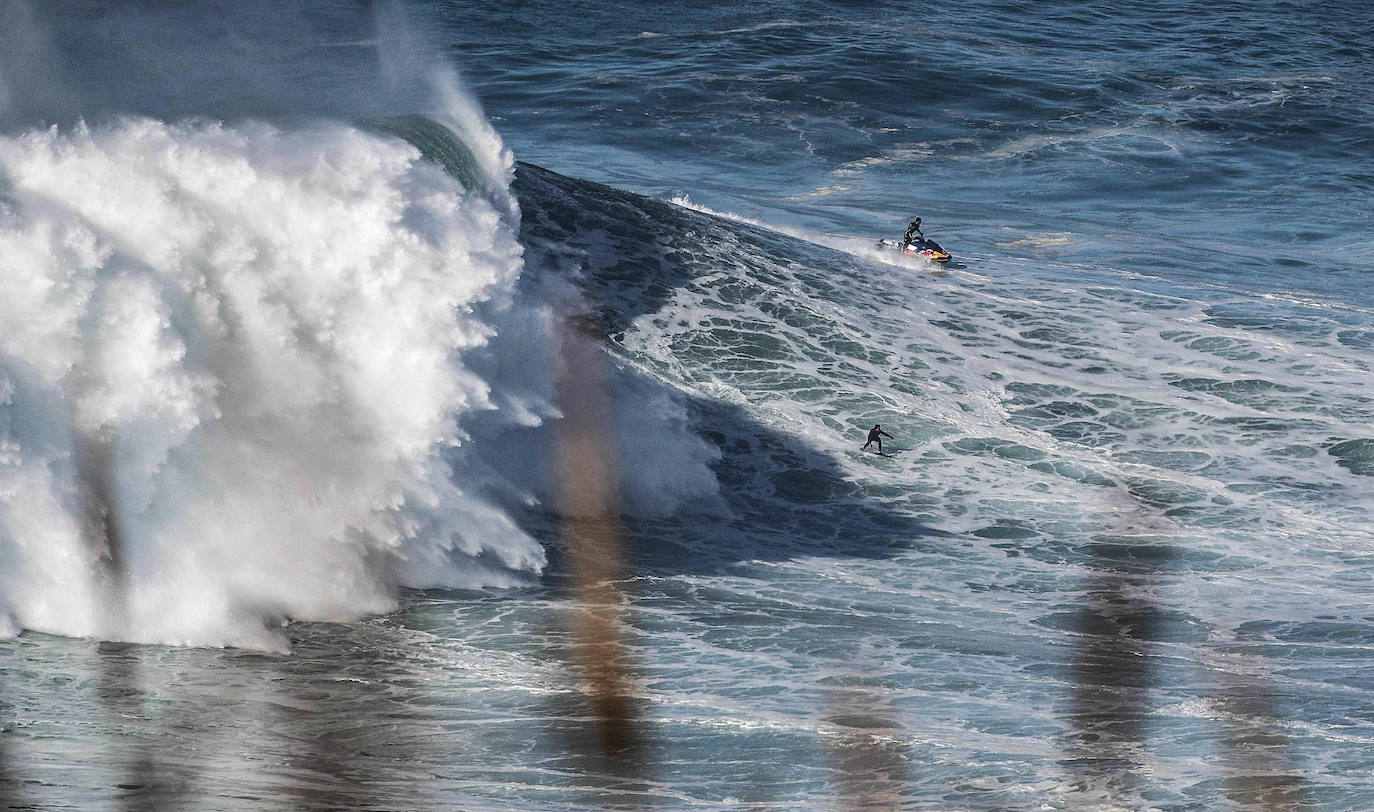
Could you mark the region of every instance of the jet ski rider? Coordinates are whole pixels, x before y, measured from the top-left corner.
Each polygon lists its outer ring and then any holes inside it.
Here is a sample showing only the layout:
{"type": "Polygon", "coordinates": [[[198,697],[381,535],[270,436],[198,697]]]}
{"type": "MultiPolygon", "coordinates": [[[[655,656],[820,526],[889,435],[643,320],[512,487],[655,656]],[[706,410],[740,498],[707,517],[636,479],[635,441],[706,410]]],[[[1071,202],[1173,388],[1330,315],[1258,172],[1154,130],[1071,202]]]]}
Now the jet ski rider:
{"type": "Polygon", "coordinates": [[[924,242],[924,235],[920,228],[921,218],[917,217],[907,228],[904,234],[903,241],[903,248],[910,246],[915,240],[914,235],[918,235],[920,240],[924,242]]]}

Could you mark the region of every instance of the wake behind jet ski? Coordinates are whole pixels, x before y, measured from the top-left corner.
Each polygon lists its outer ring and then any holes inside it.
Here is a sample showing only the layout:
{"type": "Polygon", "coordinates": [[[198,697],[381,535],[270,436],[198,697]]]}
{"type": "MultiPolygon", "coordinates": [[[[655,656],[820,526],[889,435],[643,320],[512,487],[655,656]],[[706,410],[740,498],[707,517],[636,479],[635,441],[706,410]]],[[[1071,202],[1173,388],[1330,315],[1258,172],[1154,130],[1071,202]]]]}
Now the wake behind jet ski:
{"type": "Polygon", "coordinates": [[[899,249],[906,255],[915,256],[934,262],[945,263],[949,261],[952,256],[937,243],[925,237],[920,228],[921,218],[916,218],[908,227],[901,242],[881,238],[878,243],[880,247],[899,249]]]}

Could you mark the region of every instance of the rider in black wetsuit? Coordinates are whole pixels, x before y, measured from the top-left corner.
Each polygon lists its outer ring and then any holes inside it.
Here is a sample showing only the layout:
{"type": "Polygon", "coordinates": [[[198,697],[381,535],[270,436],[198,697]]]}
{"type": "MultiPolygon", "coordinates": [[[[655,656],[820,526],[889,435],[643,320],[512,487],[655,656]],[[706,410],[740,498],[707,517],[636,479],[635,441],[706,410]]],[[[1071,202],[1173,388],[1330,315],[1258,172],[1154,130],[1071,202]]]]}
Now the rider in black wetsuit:
{"type": "Polygon", "coordinates": [[[876,442],[878,446],[878,453],[882,454],[882,442],[881,437],[885,436],[892,440],[892,436],[881,430],[880,425],[876,424],[868,433],[867,441],[860,450],[867,450],[870,445],[876,442]]]}
{"type": "Polygon", "coordinates": [[[921,218],[918,217],[910,224],[904,234],[903,243],[903,248],[912,244],[915,240],[915,235],[919,235],[919,238],[922,242],[925,239],[920,227],[921,222],[921,218]]]}

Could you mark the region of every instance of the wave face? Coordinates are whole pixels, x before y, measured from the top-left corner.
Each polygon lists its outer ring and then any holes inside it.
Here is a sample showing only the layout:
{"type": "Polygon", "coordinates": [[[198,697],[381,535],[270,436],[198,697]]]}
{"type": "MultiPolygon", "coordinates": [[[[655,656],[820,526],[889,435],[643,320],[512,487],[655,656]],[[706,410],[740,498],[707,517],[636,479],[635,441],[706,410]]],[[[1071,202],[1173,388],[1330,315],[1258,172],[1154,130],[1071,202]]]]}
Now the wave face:
{"type": "MultiPolygon", "coordinates": [[[[876,252],[867,244],[791,229],[794,239],[746,218],[646,198],[521,164],[516,183],[530,263],[556,263],[577,280],[622,357],[688,395],[695,421],[723,454],[715,467],[729,518],[631,525],[638,556],[632,606],[643,620],[639,652],[655,672],[644,694],[665,734],[675,780],[654,787],[668,799],[685,787],[736,788],[708,755],[728,750],[746,764],[805,763],[832,738],[879,736],[895,755],[880,807],[1023,808],[1029,796],[1049,808],[1147,808],[1157,804],[1293,803],[1291,798],[1342,798],[1343,765],[1369,733],[1368,724],[1349,728],[1345,662],[1371,634],[1364,590],[1371,536],[1369,353],[1374,312],[1351,304],[1175,282],[1125,268],[966,253],[945,269],[876,252]],[[891,435],[886,459],[859,452],[867,429],[879,422],[891,435]],[[1264,787],[1213,787],[1233,775],[1264,775],[1264,787]],[[1233,742],[1266,729],[1269,743],[1261,754],[1233,742]],[[1323,778],[1291,778],[1295,762],[1323,778]]],[[[834,803],[823,781],[801,786],[777,781],[777,794],[802,809],[834,803]]]]}

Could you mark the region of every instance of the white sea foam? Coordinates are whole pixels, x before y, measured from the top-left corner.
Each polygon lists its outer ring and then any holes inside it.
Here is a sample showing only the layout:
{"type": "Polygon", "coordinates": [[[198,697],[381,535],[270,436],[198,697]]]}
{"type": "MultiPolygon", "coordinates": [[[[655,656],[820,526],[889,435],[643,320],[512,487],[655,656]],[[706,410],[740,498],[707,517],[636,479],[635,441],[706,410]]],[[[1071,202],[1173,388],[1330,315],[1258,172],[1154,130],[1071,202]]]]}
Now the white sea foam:
{"type": "MultiPolygon", "coordinates": [[[[1126,282],[1114,274],[999,259],[997,275],[924,276],[919,286],[893,280],[857,286],[834,269],[816,275],[804,265],[769,267],[777,285],[790,291],[788,322],[778,325],[754,300],[734,301],[724,318],[709,286],[684,288],[670,307],[638,322],[644,333],[627,341],[703,391],[724,392],[777,428],[841,459],[864,414],[899,434],[909,453],[877,468],[865,461],[846,466],[859,481],[900,489],[959,481],[959,491],[927,519],[952,532],[985,532],[1004,519],[1029,528],[1072,525],[1085,534],[1131,531],[1169,537],[1202,532],[1195,544],[1268,560],[1273,567],[1295,567],[1293,538],[1342,538],[1351,550],[1370,547],[1368,533],[1350,531],[1367,515],[1366,485],[1355,469],[1324,450],[1338,439],[1363,436],[1368,403],[1355,395],[1368,368],[1359,355],[1332,338],[1353,315],[1312,310],[1299,319],[1274,312],[1261,297],[1178,289],[1144,277],[1126,282]],[[678,358],[700,330],[736,334],[733,344],[717,349],[717,367],[707,374],[678,358]],[[790,374],[771,374],[770,396],[760,398],[749,358],[755,340],[790,374]],[[834,361],[847,367],[843,386],[800,383],[820,380],[826,341],[857,348],[834,361]],[[842,309],[810,290],[829,291],[838,284],[853,292],[842,309]],[[1225,531],[1233,526],[1265,530],[1237,549],[1225,531]],[[751,338],[749,324],[770,324],[767,337],[751,338]]],[[[827,237],[795,229],[771,229],[824,245],[827,237]]],[[[720,214],[680,196],[675,204],[709,214],[720,214]]],[[[766,223],[726,213],[724,217],[762,229],[766,223]]]]}
{"type": "Polygon", "coordinates": [[[704,214],[774,232],[856,256],[890,265],[920,270],[930,270],[933,264],[928,260],[889,249],[878,244],[878,238],[822,232],[766,222],[735,213],[716,210],[691,200],[687,195],[675,195],[670,200],[674,205],[704,214]]]}
{"type": "Polygon", "coordinates": [[[16,620],[25,627],[70,634],[92,634],[101,611],[91,594],[91,561],[74,516],[72,432],[108,437],[116,452],[115,512],[130,545],[130,636],[137,639],[260,644],[261,617],[346,618],[391,607],[397,572],[415,556],[427,560],[426,585],[483,583],[493,579],[460,559],[479,554],[506,568],[538,570],[543,551],[505,516],[452,482],[440,453],[456,441],[455,419],[468,410],[490,407],[490,387],[456,359],[489,338],[493,327],[471,314],[475,305],[514,284],[522,256],[508,222],[481,197],[469,194],[406,145],[328,123],[289,133],[266,125],[169,124],[132,118],[110,127],[30,132],[0,141],[0,162],[7,184],[0,243],[8,263],[0,297],[1,349],[6,392],[0,524],[8,566],[0,577],[16,620]]]}
{"type": "MultiPolygon", "coordinates": [[[[555,295],[518,297],[514,285],[524,266],[508,184],[512,161],[475,106],[459,107],[446,119],[471,136],[487,188],[473,195],[406,144],[328,122],[288,131],[265,124],[181,123],[131,117],[106,126],[32,131],[0,140],[0,171],[5,179],[0,240],[8,268],[0,283],[0,585],[6,628],[180,643],[275,646],[271,618],[347,619],[391,609],[398,587],[510,585],[543,567],[544,551],[509,516],[510,505],[554,505],[550,466],[555,295]],[[125,539],[129,587],[126,621],[113,621],[97,583],[99,539],[83,538],[75,446],[81,436],[113,448],[112,516],[125,539]]],[[[622,501],[629,512],[661,516],[716,492],[711,447],[694,435],[680,398],[626,367],[611,375],[622,456],[622,501]]]]}

